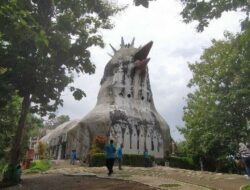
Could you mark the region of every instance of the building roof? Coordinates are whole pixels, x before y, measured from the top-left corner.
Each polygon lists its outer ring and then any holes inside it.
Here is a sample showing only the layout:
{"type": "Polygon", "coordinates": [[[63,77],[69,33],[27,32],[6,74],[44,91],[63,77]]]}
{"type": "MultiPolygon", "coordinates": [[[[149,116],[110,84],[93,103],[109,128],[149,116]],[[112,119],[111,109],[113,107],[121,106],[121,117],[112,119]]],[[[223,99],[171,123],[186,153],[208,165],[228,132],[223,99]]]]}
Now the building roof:
{"type": "Polygon", "coordinates": [[[69,121],[62,124],[57,127],[53,130],[51,131],[46,135],[39,140],[47,143],[50,144],[51,142],[51,141],[55,140],[59,140],[58,136],[66,136],[68,132],[69,131],[75,127],[79,122],[81,120],[76,119],[69,121]]]}

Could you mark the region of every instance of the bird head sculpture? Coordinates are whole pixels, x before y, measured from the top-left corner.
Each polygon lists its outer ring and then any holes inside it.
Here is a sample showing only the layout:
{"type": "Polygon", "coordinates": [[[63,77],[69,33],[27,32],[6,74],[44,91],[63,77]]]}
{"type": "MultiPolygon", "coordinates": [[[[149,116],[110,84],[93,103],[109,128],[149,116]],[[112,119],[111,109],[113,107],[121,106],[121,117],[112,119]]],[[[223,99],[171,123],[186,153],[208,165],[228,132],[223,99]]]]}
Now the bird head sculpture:
{"type": "Polygon", "coordinates": [[[150,59],[148,55],[153,44],[152,41],[141,47],[137,48],[134,47],[134,38],[130,44],[125,44],[122,37],[120,48],[118,51],[111,44],[114,54],[111,59],[108,63],[105,68],[103,77],[101,81],[101,88],[98,97],[98,103],[118,104],[124,102],[125,99],[135,105],[138,104],[149,107],[150,105],[153,106],[152,98],[152,94],[150,85],[148,72],[148,68],[147,64],[149,63],[150,59]],[[105,96],[107,98],[101,98],[105,96]]]}

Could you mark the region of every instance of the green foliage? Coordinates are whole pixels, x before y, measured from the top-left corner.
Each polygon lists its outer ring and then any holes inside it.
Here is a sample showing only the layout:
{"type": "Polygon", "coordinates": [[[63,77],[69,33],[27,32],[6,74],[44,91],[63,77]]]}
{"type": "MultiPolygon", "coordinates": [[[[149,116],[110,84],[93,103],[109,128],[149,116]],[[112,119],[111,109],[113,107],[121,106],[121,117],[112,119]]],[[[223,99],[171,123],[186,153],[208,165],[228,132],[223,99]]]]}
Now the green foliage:
{"type": "Polygon", "coordinates": [[[153,1],[151,0],[134,0],[135,7],[136,6],[140,6],[141,5],[146,8],[148,8],[149,4],[149,1],[153,1]]]}
{"type": "Polygon", "coordinates": [[[165,166],[165,159],[161,158],[151,158],[153,162],[154,161],[157,165],[164,166],[165,166]]]}
{"type": "Polygon", "coordinates": [[[236,165],[235,160],[226,158],[224,157],[223,157],[217,160],[217,166],[216,170],[219,172],[228,173],[238,173],[238,169],[236,165]]]}
{"type": "Polygon", "coordinates": [[[184,115],[185,127],[180,129],[186,140],[189,153],[204,156],[205,160],[210,160],[211,166],[217,170],[219,166],[219,160],[223,159],[228,155],[234,155],[237,150],[238,142],[242,140],[246,141],[249,137],[249,126],[248,122],[250,118],[250,111],[249,107],[250,101],[250,66],[249,68],[250,60],[250,30],[246,30],[240,34],[235,35],[229,34],[224,35],[227,39],[223,41],[219,41],[213,40],[213,45],[204,52],[199,61],[189,65],[190,68],[193,73],[193,77],[190,82],[189,86],[196,89],[193,93],[189,94],[187,100],[187,105],[184,109],[184,115]]]}
{"type": "MultiPolygon", "coordinates": [[[[8,97],[8,101],[0,107],[0,175],[4,174],[4,180],[2,184],[3,186],[7,186],[12,185],[19,183],[21,172],[21,168],[11,165],[7,165],[7,154],[9,153],[13,139],[18,123],[19,116],[20,112],[21,98],[17,96],[8,97]],[[11,178],[13,180],[8,180],[11,178]]],[[[24,136],[21,146],[20,150],[21,158],[24,153],[29,142],[30,137],[37,134],[39,128],[42,127],[42,120],[38,118],[31,114],[29,114],[27,118],[26,126],[28,130],[24,136]]]]}
{"type": "Polygon", "coordinates": [[[0,159],[2,159],[6,157],[6,151],[7,153],[10,149],[10,142],[12,142],[12,139],[18,122],[18,118],[20,113],[20,108],[21,100],[18,96],[14,96],[8,99],[10,100],[5,105],[0,107],[0,159]]]}
{"type": "Polygon", "coordinates": [[[105,136],[101,135],[97,135],[94,140],[94,144],[102,151],[104,151],[104,148],[107,141],[107,138],[105,136]]]}
{"type": "Polygon", "coordinates": [[[96,144],[92,144],[90,149],[88,153],[88,156],[92,157],[94,155],[98,153],[103,153],[104,151],[104,150],[99,148],[96,144]]]}
{"type": "MultiPolygon", "coordinates": [[[[13,97],[9,97],[9,99],[7,103],[0,107],[0,159],[3,159],[7,157],[6,155],[10,150],[10,146],[14,136],[18,123],[19,116],[20,112],[21,98],[17,96],[11,96],[13,97]]],[[[34,135],[38,134],[39,128],[43,128],[42,120],[39,118],[31,114],[29,114],[27,118],[26,127],[27,127],[27,131],[24,137],[24,140],[22,144],[22,153],[24,148],[28,146],[28,141],[31,136],[36,136],[34,135]]]]}
{"type": "MultiPolygon", "coordinates": [[[[143,155],[129,155],[125,154],[124,156],[123,154],[123,165],[126,165],[136,167],[143,167],[144,165],[144,160],[143,155]]],[[[106,165],[105,164],[105,154],[103,153],[97,153],[91,156],[89,165],[92,167],[97,167],[106,165]]],[[[149,166],[152,166],[152,161],[154,161],[154,157],[153,156],[149,156],[150,160],[149,166]]]]}
{"type": "MultiPolygon", "coordinates": [[[[127,154],[123,155],[123,164],[125,165],[137,167],[143,167],[145,165],[144,162],[144,156],[142,155],[127,154]]],[[[149,156],[149,166],[152,166],[152,162],[154,161],[154,157],[153,156],[149,156]]]]}
{"type": "Polygon", "coordinates": [[[250,185],[247,185],[243,187],[242,186],[241,190],[250,190],[250,185]]]}
{"type": "Polygon", "coordinates": [[[164,188],[170,188],[182,186],[179,184],[174,184],[170,183],[172,184],[163,184],[159,185],[159,187],[164,188]]]}
{"type": "Polygon", "coordinates": [[[191,157],[181,157],[175,156],[171,156],[168,158],[169,164],[169,166],[172,167],[180,168],[185,169],[197,169],[198,167],[194,161],[191,157]]]}
{"type": "Polygon", "coordinates": [[[8,164],[6,171],[4,171],[4,177],[2,183],[0,183],[0,187],[6,187],[18,184],[19,182],[20,184],[22,169],[21,171],[21,167],[18,163],[18,165],[14,165],[10,164],[9,166],[8,164]],[[10,179],[12,180],[9,180],[10,179]]]}
{"type": "Polygon", "coordinates": [[[1,159],[0,162],[0,176],[3,175],[3,174],[7,169],[8,164],[6,160],[5,159],[1,159]]]}
{"type": "MultiPolygon", "coordinates": [[[[28,113],[30,111],[41,116],[54,112],[59,106],[63,105],[61,94],[69,84],[73,82],[73,73],[82,73],[93,74],[95,70],[95,66],[90,60],[90,53],[89,49],[92,45],[103,47],[104,43],[100,34],[100,29],[111,29],[113,26],[110,20],[111,16],[122,10],[107,1],[77,0],[72,1],[64,0],[31,1],[21,0],[0,1],[0,96],[0,103],[8,104],[11,96],[15,94],[22,98],[22,102],[19,114],[19,119],[14,142],[11,149],[10,162],[12,165],[16,165],[20,158],[20,151],[23,137],[26,130],[25,125],[28,113]]],[[[78,88],[70,87],[73,96],[78,100],[85,96],[84,92],[78,88]]]]}
{"type": "Polygon", "coordinates": [[[94,154],[90,157],[90,159],[89,166],[92,167],[100,167],[105,165],[106,163],[105,159],[106,161],[105,154],[103,153],[96,153],[94,154]]]}
{"type": "Polygon", "coordinates": [[[54,129],[58,126],[70,120],[70,117],[67,115],[61,115],[57,117],[53,116],[55,117],[48,119],[50,120],[45,121],[45,125],[44,123],[45,128],[50,129],[54,129]]]}
{"type": "Polygon", "coordinates": [[[51,166],[51,162],[48,160],[34,160],[34,162],[33,160],[29,169],[25,170],[25,173],[36,173],[43,172],[49,170],[49,169],[51,166]]]}
{"type": "Polygon", "coordinates": [[[214,167],[217,170],[224,170],[222,165],[227,165],[225,161],[226,155],[233,154],[237,147],[237,143],[241,138],[246,140],[249,133],[247,123],[249,120],[249,91],[249,64],[250,60],[249,53],[249,30],[250,26],[249,15],[250,6],[248,0],[238,1],[227,1],[221,0],[213,1],[181,0],[185,7],[182,11],[181,15],[186,23],[193,21],[198,21],[197,31],[203,31],[212,19],[221,17],[223,12],[232,11],[239,11],[247,13],[245,19],[241,21],[242,33],[235,36],[227,34],[227,41],[213,41],[213,46],[205,51],[199,62],[189,66],[194,73],[194,77],[191,81],[190,86],[198,87],[198,90],[188,96],[188,105],[185,109],[184,120],[188,126],[181,130],[187,139],[188,147],[193,154],[204,155],[205,159],[210,163],[210,169],[214,167]]]}
{"type": "Polygon", "coordinates": [[[176,145],[177,149],[175,153],[176,154],[179,156],[187,156],[188,154],[188,149],[186,141],[182,141],[180,142],[176,142],[176,145]]]}
{"type": "Polygon", "coordinates": [[[38,151],[39,159],[43,160],[44,159],[46,158],[47,145],[43,142],[39,141],[38,144],[38,151]]]}
{"type": "Polygon", "coordinates": [[[93,156],[99,153],[104,153],[104,148],[107,141],[107,138],[106,137],[101,135],[98,135],[94,138],[93,143],[89,151],[88,156],[92,157],[93,156]]]}
{"type": "Polygon", "coordinates": [[[224,0],[212,0],[208,1],[190,0],[179,0],[183,3],[184,7],[181,13],[182,16],[184,20],[184,22],[188,23],[192,21],[198,21],[199,25],[198,23],[197,30],[199,31],[203,31],[205,26],[206,27],[207,27],[211,19],[222,17],[221,16],[223,12],[232,11],[238,11],[245,12],[246,16],[245,20],[242,21],[242,25],[243,29],[247,28],[249,24],[249,19],[248,15],[250,10],[249,1],[247,0],[234,0],[230,1],[224,0]]]}
{"type": "MultiPolygon", "coordinates": [[[[103,1],[89,1],[77,0],[73,2],[65,0],[50,1],[29,1],[21,0],[19,1],[14,0],[10,1],[2,1],[0,4],[0,19],[1,23],[0,30],[0,67],[7,71],[0,74],[0,83],[8,85],[3,91],[17,91],[21,97],[32,95],[32,101],[33,103],[32,110],[43,115],[47,112],[54,112],[58,106],[62,104],[61,93],[69,84],[73,82],[72,72],[93,74],[95,70],[95,66],[90,62],[90,51],[87,49],[93,45],[104,47],[101,35],[99,33],[99,29],[109,29],[113,27],[110,21],[110,17],[122,9],[103,1]]],[[[81,99],[86,94],[78,88],[71,87],[70,89],[77,100],[81,99]]]]}

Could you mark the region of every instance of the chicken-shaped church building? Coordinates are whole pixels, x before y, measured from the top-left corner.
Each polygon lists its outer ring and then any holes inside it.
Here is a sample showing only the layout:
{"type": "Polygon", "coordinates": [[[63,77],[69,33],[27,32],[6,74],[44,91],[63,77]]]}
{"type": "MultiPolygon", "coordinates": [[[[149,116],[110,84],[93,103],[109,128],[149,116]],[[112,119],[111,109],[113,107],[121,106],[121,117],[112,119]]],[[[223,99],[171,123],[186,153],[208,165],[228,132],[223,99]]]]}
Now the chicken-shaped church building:
{"type": "Polygon", "coordinates": [[[169,152],[171,140],[169,126],[156,110],[151,89],[147,64],[151,61],[147,57],[153,44],[152,41],[142,47],[134,48],[134,40],[129,44],[125,44],[122,37],[119,51],[112,46],[114,53],[110,61],[106,65],[103,76],[100,83],[101,86],[99,92],[96,105],[93,110],[88,113],[83,119],[70,121],[59,126],[40,140],[47,143],[53,156],[58,159],[63,159],[70,155],[71,150],[75,150],[80,159],[85,159],[93,141],[97,135],[105,136],[109,139],[113,139],[116,145],[124,144],[123,154],[143,154],[144,150],[147,148],[149,154],[157,158],[163,158],[166,152],[169,152]]]}

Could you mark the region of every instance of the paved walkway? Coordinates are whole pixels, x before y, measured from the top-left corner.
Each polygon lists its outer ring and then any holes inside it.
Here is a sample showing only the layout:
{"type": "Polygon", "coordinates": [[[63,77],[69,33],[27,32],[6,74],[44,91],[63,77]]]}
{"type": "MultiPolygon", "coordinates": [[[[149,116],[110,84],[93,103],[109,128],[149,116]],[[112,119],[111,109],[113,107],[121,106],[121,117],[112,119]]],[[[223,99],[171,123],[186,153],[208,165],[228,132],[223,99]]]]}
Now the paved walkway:
{"type": "MultiPolygon", "coordinates": [[[[250,184],[250,180],[241,175],[216,173],[186,170],[167,167],[158,166],[153,168],[131,167],[123,167],[123,170],[119,171],[117,167],[114,167],[114,174],[111,178],[116,178],[135,181],[155,187],[164,189],[187,190],[205,190],[209,189],[218,190],[239,190],[241,186],[245,185],[250,184]],[[165,188],[161,187],[165,185],[165,188]],[[174,186],[172,188],[169,186],[174,186]]],[[[46,173],[55,174],[78,174],[86,172],[95,174],[99,177],[107,177],[107,169],[104,167],[90,167],[74,166],[70,166],[66,164],[60,164],[60,163],[46,173]]]]}

